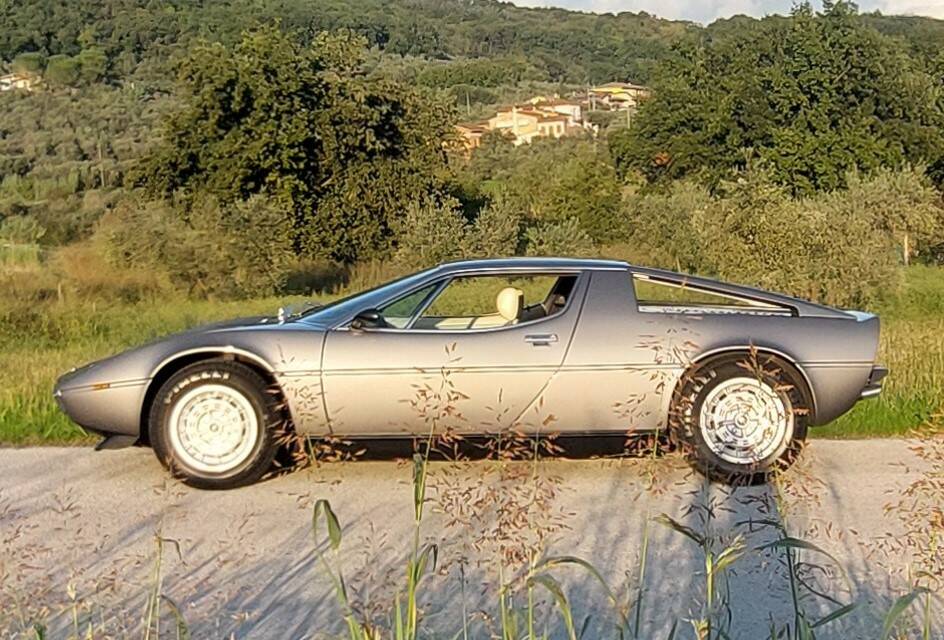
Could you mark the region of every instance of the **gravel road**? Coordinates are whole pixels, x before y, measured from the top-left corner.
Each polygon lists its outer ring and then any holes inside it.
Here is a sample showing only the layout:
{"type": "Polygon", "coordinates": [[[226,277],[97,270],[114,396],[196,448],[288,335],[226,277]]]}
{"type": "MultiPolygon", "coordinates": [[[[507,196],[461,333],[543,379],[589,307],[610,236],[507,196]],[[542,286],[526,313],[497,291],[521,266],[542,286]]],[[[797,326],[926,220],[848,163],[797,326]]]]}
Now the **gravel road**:
{"type": "MultiPolygon", "coordinates": [[[[42,619],[61,638],[72,630],[73,610],[119,638],[137,630],[153,580],[158,537],[163,538],[162,589],[180,608],[195,638],[310,638],[341,631],[342,616],[314,550],[311,527],[312,504],[321,497],[331,501],[344,529],[339,562],[359,610],[382,618],[404,576],[404,560],[413,540],[411,464],[375,455],[373,459],[323,464],[230,492],[199,492],[169,480],[148,449],[96,452],[78,448],[0,449],[0,636],[16,638],[26,619],[42,619]]],[[[827,559],[808,552],[804,559],[827,565],[825,571],[810,568],[807,575],[840,601],[861,603],[853,616],[819,629],[819,638],[878,638],[877,621],[907,588],[908,553],[900,547],[909,517],[885,512],[929,467],[905,440],[814,441],[788,479],[780,500],[768,486],[733,490],[707,485],[676,459],[550,459],[538,465],[481,461],[431,464],[429,499],[420,539],[439,545],[439,565],[422,587],[423,627],[431,637],[453,638],[462,628],[462,610],[467,610],[469,638],[487,638],[496,606],[497,557],[516,558],[538,544],[526,523],[546,537],[549,553],[579,556],[597,566],[621,601],[634,597],[643,535],[650,522],[641,638],[665,638],[673,621],[679,620],[680,638],[692,638],[691,623],[703,600],[704,562],[697,546],[682,535],[647,518],[665,513],[701,531],[706,510],[712,511],[711,532],[727,539],[744,532],[750,548],[772,539],[773,530],[747,521],[784,520],[791,533],[815,542],[836,557],[842,572],[827,559]]],[[[770,619],[779,624],[792,621],[786,575],[776,553],[756,551],[736,562],[729,578],[734,638],[766,638],[770,619]]],[[[583,571],[572,567],[558,570],[580,625],[589,616],[585,638],[611,637],[612,613],[600,587],[583,571]]],[[[933,637],[944,638],[944,612],[938,602],[933,637]]],[[[811,598],[803,606],[822,613],[835,606],[811,598]]],[[[561,635],[560,618],[544,615],[552,635],[561,635]]]]}

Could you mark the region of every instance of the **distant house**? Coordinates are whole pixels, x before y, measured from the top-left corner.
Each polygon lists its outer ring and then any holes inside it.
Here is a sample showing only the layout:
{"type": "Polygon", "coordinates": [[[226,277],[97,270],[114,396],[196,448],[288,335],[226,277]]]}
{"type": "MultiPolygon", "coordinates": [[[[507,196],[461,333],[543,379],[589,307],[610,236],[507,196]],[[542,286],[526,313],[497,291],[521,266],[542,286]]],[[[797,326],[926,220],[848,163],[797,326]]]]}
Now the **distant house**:
{"type": "Polygon", "coordinates": [[[469,153],[481,145],[481,138],[489,129],[489,125],[488,121],[480,121],[478,122],[468,122],[456,124],[456,128],[462,140],[462,145],[464,152],[469,153]]]}
{"type": "Polygon", "coordinates": [[[550,111],[566,116],[568,120],[568,124],[572,126],[583,126],[583,107],[579,101],[552,97],[537,96],[529,101],[533,106],[545,112],[550,111]]]}
{"type": "Polygon", "coordinates": [[[509,133],[515,145],[529,143],[539,137],[548,137],[559,138],[567,134],[568,116],[554,111],[536,107],[530,104],[516,105],[499,110],[489,121],[489,129],[509,133]]]}
{"type": "Polygon", "coordinates": [[[589,97],[591,104],[591,108],[624,109],[633,109],[637,107],[640,101],[651,95],[651,90],[647,87],[631,83],[621,82],[612,82],[592,87],[589,91],[589,97]]]}
{"type": "Polygon", "coordinates": [[[40,80],[39,76],[27,73],[12,73],[6,75],[0,76],[0,91],[20,90],[31,91],[37,86],[40,80]]]}
{"type": "Polygon", "coordinates": [[[467,153],[480,146],[483,135],[489,131],[495,131],[504,135],[517,146],[543,137],[556,138],[594,130],[584,119],[584,106],[579,100],[556,97],[537,96],[524,103],[499,107],[494,115],[486,120],[460,123],[456,127],[463,141],[462,146],[467,153]]]}

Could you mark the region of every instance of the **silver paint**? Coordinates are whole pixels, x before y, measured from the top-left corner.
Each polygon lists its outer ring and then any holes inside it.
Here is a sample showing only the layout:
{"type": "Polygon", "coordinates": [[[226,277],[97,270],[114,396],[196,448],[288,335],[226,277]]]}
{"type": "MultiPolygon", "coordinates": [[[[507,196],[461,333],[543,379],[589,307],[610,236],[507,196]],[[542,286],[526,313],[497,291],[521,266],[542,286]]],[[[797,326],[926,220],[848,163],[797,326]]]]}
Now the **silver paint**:
{"type": "Polygon", "coordinates": [[[794,365],[808,382],[813,400],[812,424],[828,423],[849,409],[861,396],[876,393],[881,381],[872,382],[880,322],[872,314],[844,311],[757,289],[613,261],[542,258],[517,258],[447,263],[296,317],[248,318],[201,327],[147,344],[62,375],[54,389],[58,403],[79,424],[96,433],[139,436],[148,414],[148,403],[163,379],[178,368],[201,358],[225,357],[245,362],[274,380],[287,402],[297,431],[309,435],[384,436],[425,433],[435,413],[451,402],[462,416],[439,420],[466,432],[488,432],[514,425],[524,430],[581,433],[655,429],[664,426],[673,390],[688,366],[718,355],[755,349],[777,355],[794,365]],[[507,327],[458,331],[437,330],[351,329],[350,322],[359,311],[377,308],[412,291],[462,274],[574,274],[579,276],[563,313],[507,327]],[[780,309],[775,314],[666,308],[657,312],[636,305],[632,274],[750,300],[780,309]]]}

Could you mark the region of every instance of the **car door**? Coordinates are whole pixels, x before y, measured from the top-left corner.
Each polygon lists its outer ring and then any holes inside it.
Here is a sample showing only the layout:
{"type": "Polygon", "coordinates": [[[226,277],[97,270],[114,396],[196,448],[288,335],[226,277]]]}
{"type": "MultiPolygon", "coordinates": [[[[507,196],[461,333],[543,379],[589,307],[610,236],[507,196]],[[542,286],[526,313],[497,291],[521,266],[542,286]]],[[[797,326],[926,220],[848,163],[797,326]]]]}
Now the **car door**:
{"type": "MultiPolygon", "coordinates": [[[[525,318],[504,325],[491,314],[469,317],[458,315],[439,317],[428,314],[459,281],[462,277],[501,277],[505,274],[452,274],[439,282],[411,318],[404,318],[405,304],[396,300],[390,313],[392,322],[385,328],[357,330],[348,321],[327,333],[322,365],[322,378],[330,427],[335,434],[391,436],[426,433],[431,427],[469,433],[491,432],[514,426],[528,430],[538,429],[547,417],[528,409],[539,406],[542,392],[561,366],[576,324],[586,284],[584,274],[577,273],[553,274],[559,284],[565,276],[573,279],[565,301],[543,317],[525,318]]],[[[508,276],[518,280],[539,274],[515,273],[508,276]]],[[[422,299],[422,290],[408,294],[422,299]]]]}

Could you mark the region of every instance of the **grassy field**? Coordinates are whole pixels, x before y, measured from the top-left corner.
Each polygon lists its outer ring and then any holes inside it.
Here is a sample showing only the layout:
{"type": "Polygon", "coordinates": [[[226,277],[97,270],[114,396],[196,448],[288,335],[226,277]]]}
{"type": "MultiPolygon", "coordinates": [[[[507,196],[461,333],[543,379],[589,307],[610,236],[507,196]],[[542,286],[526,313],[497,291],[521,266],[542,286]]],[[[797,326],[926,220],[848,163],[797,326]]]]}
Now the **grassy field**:
{"type": "MultiPolygon", "coordinates": [[[[224,318],[275,312],[286,300],[272,299],[226,302],[177,300],[110,304],[51,301],[0,316],[0,443],[10,445],[92,442],[65,418],[50,395],[55,378],[70,368],[194,325],[224,318]]],[[[876,437],[904,434],[917,427],[944,404],[944,269],[914,266],[908,270],[906,285],[900,296],[877,307],[883,321],[881,360],[891,368],[885,391],[879,398],[859,403],[850,413],[828,426],[813,431],[814,437],[876,437]]]]}

